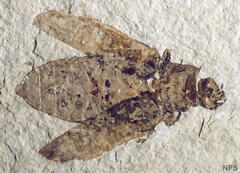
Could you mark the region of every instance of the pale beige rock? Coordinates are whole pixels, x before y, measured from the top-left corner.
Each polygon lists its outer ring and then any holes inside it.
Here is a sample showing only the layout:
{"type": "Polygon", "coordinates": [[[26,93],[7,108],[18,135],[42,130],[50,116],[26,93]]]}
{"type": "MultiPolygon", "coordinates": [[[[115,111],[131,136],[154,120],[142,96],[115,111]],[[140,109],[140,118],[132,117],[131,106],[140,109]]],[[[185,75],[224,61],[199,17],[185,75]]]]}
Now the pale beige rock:
{"type": "Polygon", "coordinates": [[[13,1],[1,0],[0,5],[0,93],[0,172],[39,172],[43,173],[56,172],[70,172],[77,173],[81,172],[118,173],[126,172],[130,173],[175,172],[209,172],[216,173],[223,172],[223,165],[238,165],[238,171],[229,170],[224,172],[239,172],[239,162],[240,158],[239,154],[240,142],[239,138],[240,110],[240,81],[239,77],[240,72],[239,63],[240,50],[239,29],[239,1],[224,0],[218,1],[188,1],[184,0],[174,1],[145,0],[137,1],[87,0],[61,1],[13,1]],[[158,124],[154,133],[142,144],[135,143],[138,140],[132,140],[116,147],[94,159],[83,161],[76,160],[64,163],[58,163],[47,160],[38,153],[39,149],[55,138],[77,125],[77,123],[69,122],[50,116],[34,109],[23,101],[15,92],[16,87],[32,69],[54,60],[77,56],[84,56],[83,52],[80,53],[75,49],[59,41],[32,25],[34,17],[41,13],[54,9],[68,11],[75,16],[90,16],[97,19],[103,23],[113,26],[129,36],[163,52],[167,48],[172,48],[172,62],[194,65],[201,68],[198,78],[205,78],[211,76],[219,85],[223,85],[227,100],[221,107],[213,111],[199,107],[191,108],[188,112],[183,113],[178,123],[168,128],[163,122],[158,124]],[[199,138],[199,133],[203,120],[205,120],[199,138]],[[29,61],[32,65],[25,65],[29,61]]]}

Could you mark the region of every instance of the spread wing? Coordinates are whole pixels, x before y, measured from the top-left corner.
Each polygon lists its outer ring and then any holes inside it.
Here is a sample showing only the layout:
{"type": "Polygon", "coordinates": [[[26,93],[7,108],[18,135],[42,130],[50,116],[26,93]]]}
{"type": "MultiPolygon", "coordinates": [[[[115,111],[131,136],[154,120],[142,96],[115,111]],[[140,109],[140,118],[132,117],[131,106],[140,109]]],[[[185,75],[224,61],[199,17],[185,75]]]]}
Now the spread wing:
{"type": "Polygon", "coordinates": [[[143,81],[140,86],[140,81],[135,73],[128,74],[122,69],[125,61],[122,61],[121,58],[115,61],[108,60],[107,55],[101,61],[97,57],[89,58],[85,57],[81,58],[76,57],[56,60],[40,66],[38,68],[34,69],[27,74],[25,80],[16,86],[16,93],[20,96],[30,105],[34,108],[48,114],[65,120],[77,122],[83,121],[89,118],[96,117],[99,113],[104,111],[107,108],[126,99],[137,96],[140,92],[148,90],[146,81],[143,81]],[[116,65],[120,68],[115,68],[116,65]]]}
{"type": "Polygon", "coordinates": [[[155,73],[160,56],[155,50],[131,38],[117,30],[94,19],[86,17],[75,17],[61,11],[50,11],[39,15],[34,20],[34,24],[46,32],[58,39],[70,45],[75,48],[88,54],[88,57],[82,58],[75,57],[53,61],[43,65],[35,69],[28,73],[25,80],[16,87],[16,93],[22,97],[26,102],[36,109],[65,120],[79,122],[96,116],[107,108],[121,101],[138,95],[142,92],[148,90],[146,79],[155,73]]]}
{"type": "Polygon", "coordinates": [[[150,57],[155,56],[155,54],[158,54],[156,50],[127,36],[127,35],[116,29],[112,27],[102,23],[95,19],[88,17],[83,16],[79,17],[73,16],[69,14],[62,11],[49,11],[39,15],[35,17],[33,24],[37,26],[42,30],[76,49],[92,56],[95,55],[102,55],[106,53],[112,53],[131,57],[141,61],[148,59],[150,57]]]}
{"type": "Polygon", "coordinates": [[[107,110],[105,114],[96,119],[92,120],[86,120],[57,138],[42,148],[39,152],[48,159],[55,161],[63,162],[75,159],[84,160],[91,159],[101,155],[104,151],[109,151],[115,146],[123,143],[129,140],[151,134],[156,126],[162,119],[161,113],[156,104],[152,102],[150,98],[146,97],[137,97],[125,100],[120,103],[115,105],[107,110]]]}
{"type": "Polygon", "coordinates": [[[123,124],[112,126],[98,126],[81,124],[68,131],[51,142],[42,148],[39,152],[48,159],[50,160],[64,162],[75,159],[82,160],[86,160],[94,158],[101,155],[104,151],[109,151],[115,146],[123,143],[131,139],[136,138],[147,135],[150,132],[132,131],[136,128],[134,124],[127,126],[123,124]]]}

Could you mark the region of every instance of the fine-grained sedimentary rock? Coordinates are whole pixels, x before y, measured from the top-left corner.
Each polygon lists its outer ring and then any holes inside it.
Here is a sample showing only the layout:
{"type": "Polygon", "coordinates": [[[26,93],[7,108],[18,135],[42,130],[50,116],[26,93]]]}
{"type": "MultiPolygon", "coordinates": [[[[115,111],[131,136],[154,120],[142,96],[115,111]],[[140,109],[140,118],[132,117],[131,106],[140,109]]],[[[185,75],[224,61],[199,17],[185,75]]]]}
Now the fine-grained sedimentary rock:
{"type": "Polygon", "coordinates": [[[167,50],[160,56],[157,50],[150,47],[129,37],[125,34],[110,26],[104,24],[94,19],[87,17],[75,17],[61,11],[51,11],[38,15],[34,20],[34,24],[47,33],[82,52],[86,53],[87,57],[76,57],[61,59],[44,64],[29,72],[23,82],[16,87],[16,93],[20,96],[30,105],[34,108],[47,114],[65,120],[80,123],[77,126],[58,137],[41,149],[40,153],[47,158],[51,160],[64,162],[74,159],[86,160],[97,157],[105,151],[109,151],[115,146],[129,140],[151,134],[158,123],[164,121],[166,125],[173,125],[179,118],[181,112],[187,111],[190,107],[199,105],[208,109],[215,109],[226,101],[225,94],[217,85],[212,78],[201,79],[197,83],[197,78],[200,68],[191,65],[187,65],[172,63],[169,50],[167,50]]]}

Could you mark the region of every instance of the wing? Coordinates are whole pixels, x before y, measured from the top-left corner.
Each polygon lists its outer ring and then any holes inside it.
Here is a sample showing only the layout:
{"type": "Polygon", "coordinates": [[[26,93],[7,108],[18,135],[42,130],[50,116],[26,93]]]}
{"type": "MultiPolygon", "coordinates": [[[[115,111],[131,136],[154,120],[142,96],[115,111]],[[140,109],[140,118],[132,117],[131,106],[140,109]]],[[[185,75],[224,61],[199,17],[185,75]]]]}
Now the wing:
{"type": "Polygon", "coordinates": [[[42,30],[76,49],[92,56],[95,55],[102,55],[106,53],[112,53],[128,57],[137,59],[139,61],[143,61],[151,57],[158,56],[158,52],[154,49],[129,37],[125,34],[118,30],[112,27],[102,23],[95,19],[88,17],[82,16],[80,17],[72,16],[69,14],[62,11],[50,11],[41,14],[35,17],[33,24],[37,26],[42,30]]]}
{"type": "Polygon", "coordinates": [[[111,57],[106,56],[100,60],[98,57],[89,58],[85,57],[81,58],[76,57],[56,60],[40,66],[28,73],[24,81],[16,86],[16,93],[20,96],[30,105],[34,108],[48,114],[65,120],[77,122],[83,121],[89,118],[94,118],[101,112],[121,101],[138,95],[143,91],[149,90],[146,81],[142,81],[141,85],[139,85],[140,80],[135,73],[126,73],[123,68],[125,61],[120,58],[122,57],[115,57],[115,61],[111,61],[111,57]]]}
{"type": "Polygon", "coordinates": [[[94,117],[107,108],[121,101],[138,95],[142,92],[148,90],[147,84],[145,79],[149,77],[155,73],[160,57],[155,49],[149,47],[128,37],[119,31],[109,26],[102,24],[96,20],[85,17],[75,17],[63,12],[51,11],[38,15],[34,20],[34,24],[38,26],[43,30],[62,41],[88,54],[88,58],[78,58],[76,57],[50,62],[35,69],[28,73],[25,81],[16,87],[16,93],[22,97],[26,102],[36,109],[65,120],[72,121],[82,121],[94,117]]]}
{"type": "Polygon", "coordinates": [[[104,151],[109,151],[115,146],[123,143],[129,140],[151,134],[158,123],[162,121],[162,115],[156,104],[152,102],[149,97],[136,97],[129,99],[125,100],[120,103],[115,105],[111,108],[100,118],[92,120],[87,120],[81,123],[77,126],[62,135],[58,137],[48,144],[42,148],[39,152],[48,159],[55,161],[63,162],[75,159],[86,160],[94,158],[101,155],[104,151]]]}
{"type": "Polygon", "coordinates": [[[101,155],[104,151],[109,151],[115,146],[123,143],[131,139],[140,137],[148,134],[148,131],[142,132],[132,131],[134,125],[130,126],[127,126],[123,124],[119,125],[111,126],[103,126],[101,127],[97,126],[80,124],[74,128],[68,131],[51,142],[42,148],[39,152],[48,159],[50,160],[64,162],[75,159],[82,160],[86,160],[94,158],[101,155]]]}

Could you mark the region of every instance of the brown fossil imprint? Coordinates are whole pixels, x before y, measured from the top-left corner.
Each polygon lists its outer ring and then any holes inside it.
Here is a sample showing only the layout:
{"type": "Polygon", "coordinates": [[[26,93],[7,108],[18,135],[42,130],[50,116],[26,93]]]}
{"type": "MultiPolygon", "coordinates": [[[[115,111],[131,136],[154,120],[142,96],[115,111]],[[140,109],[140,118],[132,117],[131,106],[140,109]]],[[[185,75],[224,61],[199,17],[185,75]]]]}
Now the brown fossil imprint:
{"type": "Polygon", "coordinates": [[[166,49],[161,57],[157,50],[148,46],[129,37],[125,34],[110,26],[103,24],[97,20],[87,17],[77,17],[61,11],[50,11],[36,16],[33,23],[47,33],[82,52],[86,53],[86,57],[76,57],[61,59],[49,62],[34,69],[28,73],[24,81],[16,86],[16,93],[24,99],[29,105],[38,110],[61,119],[73,122],[77,122],[80,124],[55,139],[38,151],[49,160],[64,162],[74,159],[85,160],[94,158],[111,149],[115,146],[132,139],[152,134],[156,125],[163,121],[167,125],[172,125],[179,119],[180,113],[188,110],[192,106],[201,106],[210,109],[215,109],[226,101],[225,93],[217,85],[212,78],[201,79],[197,83],[197,75],[201,69],[191,65],[186,65],[174,63],[170,61],[170,51],[166,49]]]}

